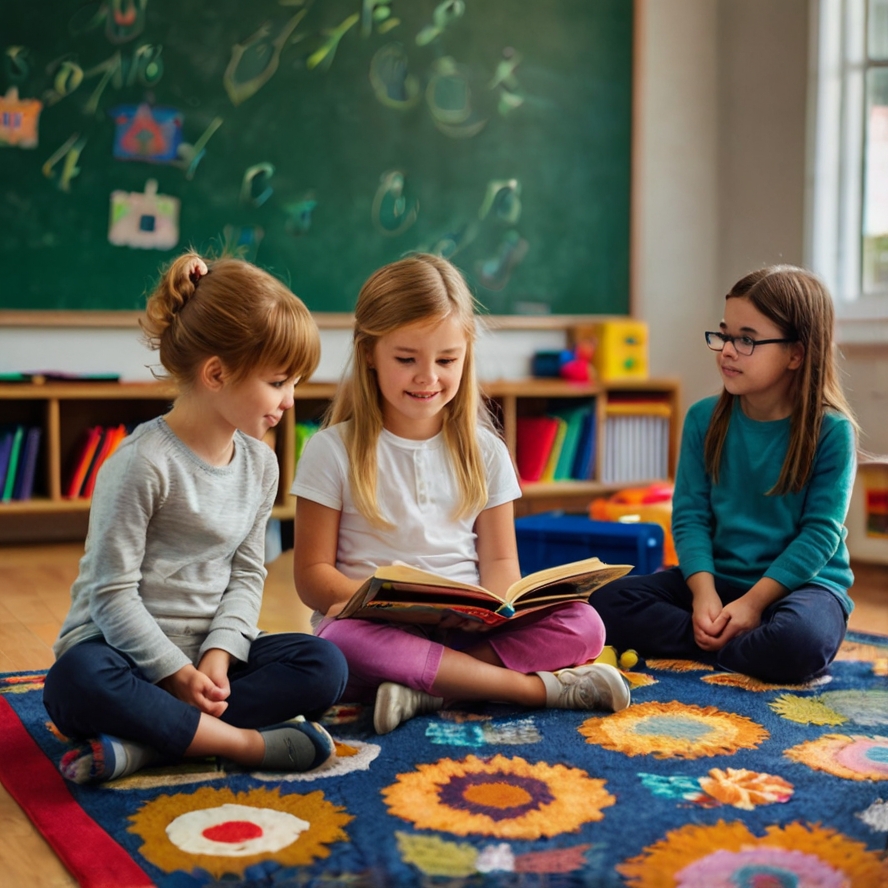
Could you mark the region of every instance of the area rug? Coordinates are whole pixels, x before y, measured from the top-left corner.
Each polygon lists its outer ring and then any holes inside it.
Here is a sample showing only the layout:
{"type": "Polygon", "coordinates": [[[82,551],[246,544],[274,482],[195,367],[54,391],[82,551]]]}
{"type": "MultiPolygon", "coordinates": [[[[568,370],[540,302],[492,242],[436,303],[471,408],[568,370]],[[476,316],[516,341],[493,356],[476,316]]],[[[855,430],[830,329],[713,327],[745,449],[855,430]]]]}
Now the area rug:
{"type": "Polygon", "coordinates": [[[383,738],[374,735],[363,708],[343,705],[327,714],[340,756],[329,768],[309,775],[227,774],[209,762],[144,772],[98,788],[66,784],[56,769],[69,744],[50,724],[41,701],[43,673],[0,675],[0,779],[84,888],[258,888],[268,886],[507,886],[667,888],[877,888],[888,885],[888,638],[851,633],[828,675],[803,687],[767,685],[687,661],[648,660],[625,673],[633,685],[633,704],[621,714],[524,710],[500,707],[452,710],[414,719],[383,738]]]}

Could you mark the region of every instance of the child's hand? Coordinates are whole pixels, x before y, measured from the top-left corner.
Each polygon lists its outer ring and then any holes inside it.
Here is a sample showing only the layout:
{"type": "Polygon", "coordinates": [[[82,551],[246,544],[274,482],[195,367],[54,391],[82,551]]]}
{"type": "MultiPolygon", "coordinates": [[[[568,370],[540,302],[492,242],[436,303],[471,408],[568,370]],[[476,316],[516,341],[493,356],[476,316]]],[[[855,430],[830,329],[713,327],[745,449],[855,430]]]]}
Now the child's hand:
{"type": "Polygon", "coordinates": [[[230,693],[230,685],[228,673],[233,658],[228,652],[220,649],[209,649],[202,656],[197,668],[211,679],[216,686],[224,691],[226,699],[230,693]]]}
{"type": "Polygon", "coordinates": [[[205,674],[189,664],[161,681],[159,685],[177,698],[212,716],[219,717],[224,712],[228,705],[226,699],[230,691],[220,688],[205,674]]]}
{"type": "Polygon", "coordinates": [[[702,650],[713,651],[720,649],[725,644],[722,634],[727,624],[729,617],[725,612],[720,598],[713,585],[711,589],[700,589],[694,590],[693,612],[692,621],[695,642],[702,650]]]}
{"type": "Polygon", "coordinates": [[[727,617],[728,621],[721,634],[721,647],[733,638],[757,628],[761,622],[761,612],[755,604],[746,596],[742,596],[724,607],[723,612],[727,617]]]}

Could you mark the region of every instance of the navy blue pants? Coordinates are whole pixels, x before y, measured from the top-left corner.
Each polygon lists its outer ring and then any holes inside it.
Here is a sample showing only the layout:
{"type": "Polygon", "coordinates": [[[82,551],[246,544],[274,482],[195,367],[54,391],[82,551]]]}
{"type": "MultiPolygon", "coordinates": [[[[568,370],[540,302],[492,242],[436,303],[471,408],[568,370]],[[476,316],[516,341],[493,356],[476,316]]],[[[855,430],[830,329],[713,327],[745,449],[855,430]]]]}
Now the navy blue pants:
{"type": "MultiPolygon", "coordinates": [[[[607,644],[612,645],[620,652],[633,648],[640,656],[673,659],[692,659],[775,683],[797,683],[806,681],[824,670],[835,657],[845,635],[847,618],[836,596],[823,587],[809,586],[797,589],[764,610],[760,626],[731,640],[720,651],[708,652],[698,647],[694,639],[692,621],[692,594],[679,568],[644,576],[627,576],[612,582],[594,592],[590,600],[605,624],[607,644]]],[[[724,605],[739,598],[747,590],[716,581],[716,589],[724,605]]]]}
{"type": "MultiPolygon", "coordinates": [[[[146,678],[132,660],[99,638],[82,642],[66,651],[49,670],[44,687],[44,705],[57,728],[69,738],[86,739],[104,733],[146,744],[172,760],[180,759],[196,734],[201,710],[180,700],[146,678]]],[[[281,633],[260,636],[252,643],[248,662],[234,664],[229,672],[231,692],[221,720],[241,728],[265,727],[302,715],[314,719],[340,698],[347,682],[347,666],[343,654],[331,643],[307,634],[281,633]]]]}

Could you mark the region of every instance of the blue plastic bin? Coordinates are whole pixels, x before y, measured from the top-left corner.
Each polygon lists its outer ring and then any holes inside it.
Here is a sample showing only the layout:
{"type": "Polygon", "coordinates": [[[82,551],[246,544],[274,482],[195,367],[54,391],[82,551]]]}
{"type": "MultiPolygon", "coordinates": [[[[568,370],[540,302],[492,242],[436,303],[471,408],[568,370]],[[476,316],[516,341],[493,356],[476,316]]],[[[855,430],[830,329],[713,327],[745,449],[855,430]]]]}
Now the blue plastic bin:
{"type": "Polygon", "coordinates": [[[664,531],[657,523],[626,523],[594,521],[582,515],[567,514],[562,512],[549,512],[518,518],[515,522],[520,566],[523,575],[554,566],[594,556],[609,564],[634,564],[631,574],[649,574],[661,568],[663,561],[664,531]]]}

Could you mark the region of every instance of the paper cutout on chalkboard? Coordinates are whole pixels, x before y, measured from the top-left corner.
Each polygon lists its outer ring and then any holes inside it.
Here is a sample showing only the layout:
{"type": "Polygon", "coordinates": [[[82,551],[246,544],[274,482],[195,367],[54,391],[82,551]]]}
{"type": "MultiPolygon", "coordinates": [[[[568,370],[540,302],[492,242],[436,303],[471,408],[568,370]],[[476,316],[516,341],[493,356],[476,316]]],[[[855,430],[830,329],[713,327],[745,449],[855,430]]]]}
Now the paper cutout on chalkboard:
{"type": "Polygon", "coordinates": [[[285,228],[286,232],[294,236],[300,236],[308,232],[312,223],[312,214],[317,202],[310,192],[301,200],[285,205],[284,210],[286,215],[285,228]]]}
{"type": "Polygon", "coordinates": [[[336,28],[322,30],[325,39],[319,48],[309,56],[306,62],[306,67],[310,70],[321,65],[325,70],[330,67],[342,37],[359,21],[360,15],[355,13],[342,21],[336,28]]]}
{"type": "Polygon", "coordinates": [[[0,96],[0,146],[11,146],[25,149],[38,147],[38,122],[43,103],[36,99],[19,99],[18,87],[10,86],[4,96],[0,96]]]}
{"type": "Polygon", "coordinates": [[[452,138],[469,138],[481,131],[487,123],[487,119],[478,117],[473,108],[469,71],[465,66],[459,65],[450,57],[441,57],[433,63],[431,76],[426,89],[426,100],[437,128],[446,135],[452,138]]]}
{"type": "Polygon", "coordinates": [[[175,108],[165,107],[152,107],[146,103],[136,105],[121,105],[110,110],[116,126],[112,156],[121,160],[136,160],[154,163],[174,163],[178,157],[178,149],[182,139],[182,113],[175,108]]]}
{"type": "Polygon", "coordinates": [[[273,193],[273,188],[268,184],[275,172],[275,166],[267,161],[249,167],[245,172],[242,181],[240,199],[242,203],[248,203],[258,207],[262,206],[273,193]]]}
{"type": "Polygon", "coordinates": [[[4,71],[8,82],[14,84],[23,83],[28,77],[31,71],[30,54],[28,48],[21,46],[8,46],[4,52],[4,71]]]}
{"type": "Polygon", "coordinates": [[[416,199],[408,210],[407,200],[404,194],[405,180],[403,173],[393,169],[382,174],[373,202],[371,211],[373,224],[385,236],[396,236],[407,230],[416,221],[420,202],[416,199]]]}
{"type": "Polygon", "coordinates": [[[45,177],[52,179],[55,175],[54,168],[60,161],[64,160],[60,177],[57,184],[61,191],[69,192],[71,180],[81,172],[80,168],[77,164],[81,153],[87,142],[87,137],[80,137],[79,133],[74,132],[42,165],[42,172],[45,177]]]}
{"type": "Polygon", "coordinates": [[[444,0],[434,10],[432,23],[424,27],[417,35],[415,39],[417,45],[422,46],[427,45],[437,38],[452,22],[462,17],[465,11],[465,5],[464,0],[444,0]]]}
{"type": "Polygon", "coordinates": [[[121,44],[129,41],[140,35],[145,27],[147,0],[104,0],[100,3],[81,6],[71,17],[68,24],[70,32],[76,36],[96,29],[104,22],[106,39],[115,44],[121,44]]]}
{"type": "Polygon", "coordinates": [[[268,81],[278,68],[280,56],[286,42],[308,10],[304,9],[292,16],[274,39],[269,41],[271,26],[267,23],[243,43],[232,45],[231,57],[223,77],[223,83],[231,101],[236,106],[252,96],[268,81]]]}
{"type": "Polygon", "coordinates": [[[111,207],[108,239],[114,245],[145,249],[172,249],[179,241],[179,199],[171,196],[157,194],[157,182],[153,178],[146,181],[144,193],[115,190],[111,195],[111,207]]]}
{"type": "Polygon", "coordinates": [[[519,84],[515,72],[522,59],[522,55],[510,46],[503,49],[503,58],[499,63],[492,79],[488,85],[490,89],[499,91],[498,111],[502,116],[506,116],[523,104],[525,100],[525,95],[519,91],[519,84]]]}
{"type": "Polygon", "coordinates": [[[408,71],[409,58],[403,46],[397,43],[389,43],[379,49],[371,60],[369,77],[376,97],[383,105],[403,111],[414,106],[422,95],[419,79],[408,71]]]}

